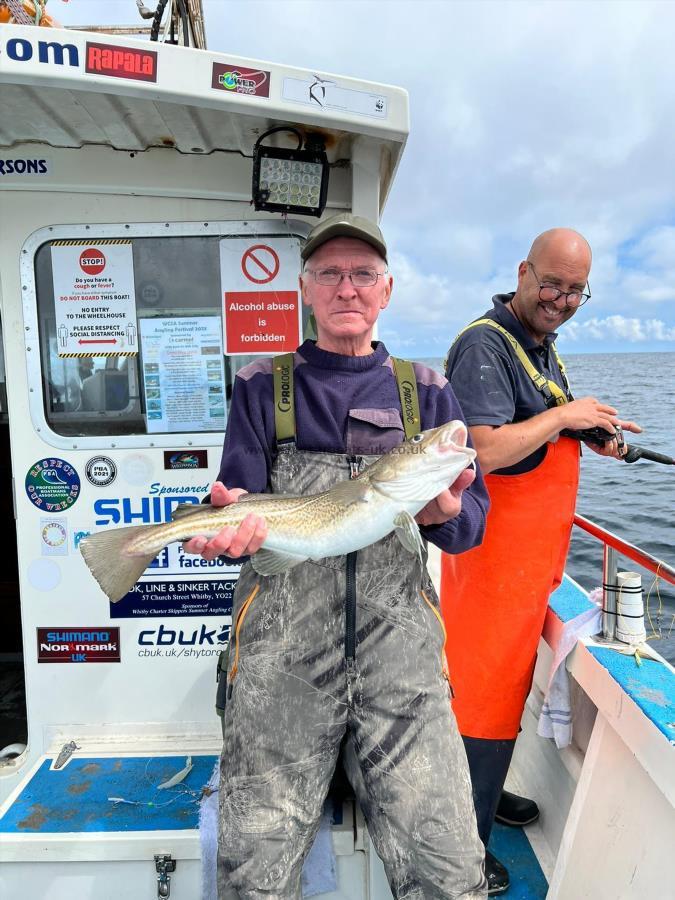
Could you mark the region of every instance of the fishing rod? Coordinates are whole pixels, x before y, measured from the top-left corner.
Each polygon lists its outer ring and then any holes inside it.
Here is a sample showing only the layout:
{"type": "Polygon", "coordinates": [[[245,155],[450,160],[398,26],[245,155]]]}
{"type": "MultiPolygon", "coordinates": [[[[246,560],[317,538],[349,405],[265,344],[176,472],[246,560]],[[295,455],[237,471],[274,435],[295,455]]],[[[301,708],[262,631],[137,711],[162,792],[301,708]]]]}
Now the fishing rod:
{"type": "Polygon", "coordinates": [[[634,463],[640,459],[644,459],[666,465],[675,465],[675,458],[666,455],[647,448],[632,444],[625,444],[622,429],[617,426],[614,434],[599,426],[591,428],[578,430],[570,429],[565,429],[560,432],[562,436],[572,437],[577,440],[601,446],[616,438],[619,448],[625,448],[625,452],[621,457],[625,463],[634,463]]]}

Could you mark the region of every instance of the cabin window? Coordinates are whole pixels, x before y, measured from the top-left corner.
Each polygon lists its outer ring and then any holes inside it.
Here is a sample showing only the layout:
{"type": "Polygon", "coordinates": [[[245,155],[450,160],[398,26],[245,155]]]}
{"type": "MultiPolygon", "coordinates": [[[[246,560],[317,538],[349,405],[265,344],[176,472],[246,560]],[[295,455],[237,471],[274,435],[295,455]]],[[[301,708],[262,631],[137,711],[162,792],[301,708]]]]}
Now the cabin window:
{"type": "MultiPolygon", "coordinates": [[[[235,265],[241,269],[242,223],[227,233],[229,223],[221,223],[219,234],[186,234],[187,225],[153,226],[160,234],[111,234],[111,226],[76,235],[66,226],[49,230],[61,234],[37,245],[34,255],[34,283],[39,337],[41,412],[49,431],[64,438],[106,436],[148,436],[161,443],[177,433],[200,433],[204,443],[219,443],[226,425],[234,374],[259,354],[225,354],[223,341],[224,269],[235,265]]],[[[270,222],[260,240],[287,242],[295,282],[300,268],[300,234],[269,235],[270,222]]],[[[260,270],[252,262],[252,275],[267,278],[264,256],[260,270]]],[[[302,334],[308,322],[303,308],[302,334]]],[[[255,241],[256,235],[247,233],[246,239],[255,241]]],[[[252,291],[262,289],[252,282],[252,291]]],[[[138,232],[143,226],[129,226],[138,232]]]]}

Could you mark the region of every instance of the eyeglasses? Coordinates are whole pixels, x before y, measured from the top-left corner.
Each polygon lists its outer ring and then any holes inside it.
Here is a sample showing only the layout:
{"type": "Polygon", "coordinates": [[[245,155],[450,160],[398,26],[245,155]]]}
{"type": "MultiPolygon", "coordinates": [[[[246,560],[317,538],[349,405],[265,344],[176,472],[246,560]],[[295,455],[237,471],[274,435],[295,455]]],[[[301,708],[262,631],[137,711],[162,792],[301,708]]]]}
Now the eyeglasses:
{"type": "Polygon", "coordinates": [[[327,286],[336,286],[341,283],[343,277],[348,276],[353,286],[358,287],[367,287],[375,285],[380,277],[388,273],[378,272],[374,269],[366,267],[361,267],[351,270],[343,270],[333,267],[314,270],[305,270],[313,276],[317,283],[327,286]]]}
{"type": "Polygon", "coordinates": [[[589,300],[591,296],[590,290],[590,286],[587,282],[589,292],[585,293],[577,290],[568,292],[561,291],[554,285],[541,281],[532,263],[527,260],[527,264],[531,269],[536,279],[540,282],[539,287],[539,299],[544,302],[549,301],[557,301],[560,297],[564,297],[566,302],[566,306],[572,308],[578,308],[589,300]]]}

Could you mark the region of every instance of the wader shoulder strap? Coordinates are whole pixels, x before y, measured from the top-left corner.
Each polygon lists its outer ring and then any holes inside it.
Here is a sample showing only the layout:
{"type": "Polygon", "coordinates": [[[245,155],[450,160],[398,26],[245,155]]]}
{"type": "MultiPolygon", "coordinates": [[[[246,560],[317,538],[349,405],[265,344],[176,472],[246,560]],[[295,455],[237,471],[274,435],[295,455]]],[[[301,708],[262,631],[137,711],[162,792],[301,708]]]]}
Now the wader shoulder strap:
{"type": "Polygon", "coordinates": [[[407,360],[391,357],[398,388],[402,410],[405,435],[408,440],[421,431],[421,424],[417,384],[413,364],[407,360]]]}
{"type": "MultiPolygon", "coordinates": [[[[539,392],[543,395],[547,407],[564,405],[569,399],[566,393],[554,382],[538,371],[523,348],[511,333],[499,323],[489,318],[483,318],[473,322],[460,331],[455,340],[471,328],[481,325],[487,325],[495,329],[504,336],[511,346],[521,364],[539,392]]],[[[564,383],[569,393],[569,387],[564,367],[554,344],[551,344],[552,351],[559,367],[564,383]]]]}
{"type": "Polygon", "coordinates": [[[275,357],[272,362],[273,376],[275,427],[277,444],[295,440],[294,387],[294,365],[292,352],[275,357]]]}

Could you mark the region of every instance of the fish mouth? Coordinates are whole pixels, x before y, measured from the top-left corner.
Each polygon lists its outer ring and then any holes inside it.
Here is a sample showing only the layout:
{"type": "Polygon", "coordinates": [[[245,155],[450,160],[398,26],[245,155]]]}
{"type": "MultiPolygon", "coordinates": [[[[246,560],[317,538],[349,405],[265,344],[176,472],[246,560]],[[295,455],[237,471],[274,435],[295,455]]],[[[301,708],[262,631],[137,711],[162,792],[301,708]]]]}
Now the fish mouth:
{"type": "Polygon", "coordinates": [[[457,419],[439,429],[437,444],[438,450],[441,454],[446,455],[453,453],[461,453],[475,457],[475,451],[471,448],[467,447],[468,433],[467,425],[457,419]]]}

